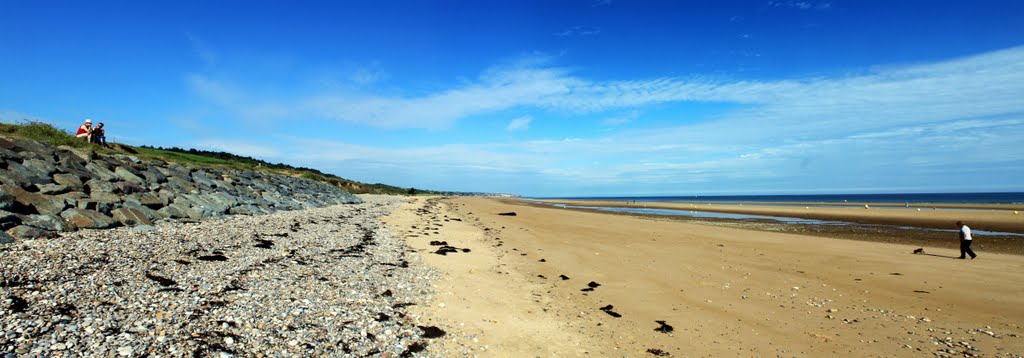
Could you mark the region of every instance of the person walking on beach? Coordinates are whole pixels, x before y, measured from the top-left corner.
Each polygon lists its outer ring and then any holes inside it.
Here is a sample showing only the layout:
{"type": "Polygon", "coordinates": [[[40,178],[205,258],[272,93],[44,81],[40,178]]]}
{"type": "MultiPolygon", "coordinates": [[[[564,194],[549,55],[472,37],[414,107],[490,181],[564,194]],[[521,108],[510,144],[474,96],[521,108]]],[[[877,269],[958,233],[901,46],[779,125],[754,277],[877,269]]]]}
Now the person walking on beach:
{"type": "Polygon", "coordinates": [[[970,228],[961,221],[959,221],[955,224],[960,228],[959,234],[960,240],[960,257],[957,259],[964,259],[966,258],[965,254],[970,255],[971,259],[975,259],[977,256],[970,248],[972,241],[972,237],[970,228]]]}

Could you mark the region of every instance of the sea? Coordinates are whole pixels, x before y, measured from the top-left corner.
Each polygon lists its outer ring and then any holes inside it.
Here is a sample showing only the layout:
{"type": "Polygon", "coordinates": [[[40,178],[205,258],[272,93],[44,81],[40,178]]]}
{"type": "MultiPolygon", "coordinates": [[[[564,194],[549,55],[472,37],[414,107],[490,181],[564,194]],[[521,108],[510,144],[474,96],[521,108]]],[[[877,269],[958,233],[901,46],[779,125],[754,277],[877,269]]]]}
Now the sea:
{"type": "Polygon", "coordinates": [[[585,197],[557,197],[533,198],[538,199],[606,200],[617,201],[656,202],[782,202],[805,203],[840,203],[844,202],[859,203],[910,203],[983,204],[1019,204],[1024,203],[1024,192],[997,192],[995,193],[921,193],[899,194],[814,194],[792,195],[733,195],[711,196],[637,196],[585,197]]]}

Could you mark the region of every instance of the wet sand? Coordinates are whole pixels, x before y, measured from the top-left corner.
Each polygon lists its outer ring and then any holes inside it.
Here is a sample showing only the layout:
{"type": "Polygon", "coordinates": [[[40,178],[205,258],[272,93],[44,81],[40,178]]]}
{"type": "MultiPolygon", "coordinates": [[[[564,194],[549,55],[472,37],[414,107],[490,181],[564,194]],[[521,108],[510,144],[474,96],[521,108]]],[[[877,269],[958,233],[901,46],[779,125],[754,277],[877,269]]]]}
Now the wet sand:
{"type": "Polygon", "coordinates": [[[428,352],[445,353],[459,347],[479,356],[765,356],[770,355],[793,356],[916,356],[949,355],[1010,356],[1024,354],[1024,257],[980,251],[978,260],[954,260],[956,249],[926,248],[926,255],[912,255],[915,246],[751,230],[676,221],[514,204],[486,198],[462,198],[431,201],[419,197],[388,218],[388,225],[446,277],[436,283],[432,303],[416,308],[423,318],[449,330],[446,342],[428,347],[428,352]],[[436,254],[438,239],[467,252],[436,254]],[[515,211],[515,216],[497,215],[515,211]]]}
{"type": "Polygon", "coordinates": [[[994,208],[990,206],[960,207],[953,204],[941,206],[948,209],[936,210],[931,207],[906,209],[872,204],[866,210],[862,205],[858,208],[836,207],[796,206],[791,205],[783,206],[760,205],[744,206],[736,204],[713,204],[654,202],[645,202],[627,203],[622,201],[576,200],[544,200],[537,202],[571,205],[670,209],[789,217],[826,220],[835,220],[868,224],[905,225],[928,228],[947,229],[955,229],[956,221],[965,221],[972,229],[999,232],[1024,233],[1024,212],[1015,214],[1013,209],[994,208]]]}

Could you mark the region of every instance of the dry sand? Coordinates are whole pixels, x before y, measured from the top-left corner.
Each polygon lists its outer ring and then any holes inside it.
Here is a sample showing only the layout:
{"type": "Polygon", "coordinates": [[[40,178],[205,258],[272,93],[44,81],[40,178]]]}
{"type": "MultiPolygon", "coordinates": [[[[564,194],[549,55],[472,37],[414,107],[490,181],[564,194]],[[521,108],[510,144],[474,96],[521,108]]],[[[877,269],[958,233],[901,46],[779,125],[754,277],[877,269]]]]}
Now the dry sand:
{"type": "Polygon", "coordinates": [[[416,308],[425,317],[450,331],[445,343],[428,346],[428,352],[447,356],[460,345],[472,355],[507,357],[540,356],[751,356],[931,356],[936,352],[951,356],[1020,356],[1024,351],[1024,256],[980,252],[978,260],[954,260],[957,250],[930,250],[927,255],[912,255],[912,246],[764,232],[514,204],[484,198],[430,199],[417,198],[387,219],[388,225],[444,274],[431,304],[416,308]],[[444,240],[452,246],[472,251],[434,255],[432,240],[444,240]],[[658,332],[658,319],[673,327],[672,332],[658,332]],[[601,285],[590,292],[581,291],[592,281],[601,285]],[[622,317],[616,318],[599,308],[608,306],[622,317]],[[514,210],[516,216],[497,216],[514,210]]]}

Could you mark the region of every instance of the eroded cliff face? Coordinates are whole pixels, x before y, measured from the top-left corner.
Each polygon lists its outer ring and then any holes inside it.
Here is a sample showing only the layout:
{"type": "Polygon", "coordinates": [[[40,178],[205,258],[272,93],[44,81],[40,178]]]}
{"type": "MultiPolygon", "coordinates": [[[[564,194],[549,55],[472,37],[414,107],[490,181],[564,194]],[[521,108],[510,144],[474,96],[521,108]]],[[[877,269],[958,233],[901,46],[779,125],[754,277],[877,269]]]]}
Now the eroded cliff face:
{"type": "Polygon", "coordinates": [[[0,243],[8,243],[18,239],[50,237],[60,232],[88,228],[108,228],[126,225],[149,225],[158,220],[197,220],[227,215],[254,215],[282,210],[292,210],[362,202],[359,198],[341,189],[317,181],[274,174],[235,170],[197,168],[159,161],[143,161],[136,157],[125,155],[98,155],[90,150],[66,147],[55,147],[33,140],[0,138],[0,230],[0,243]]]}

